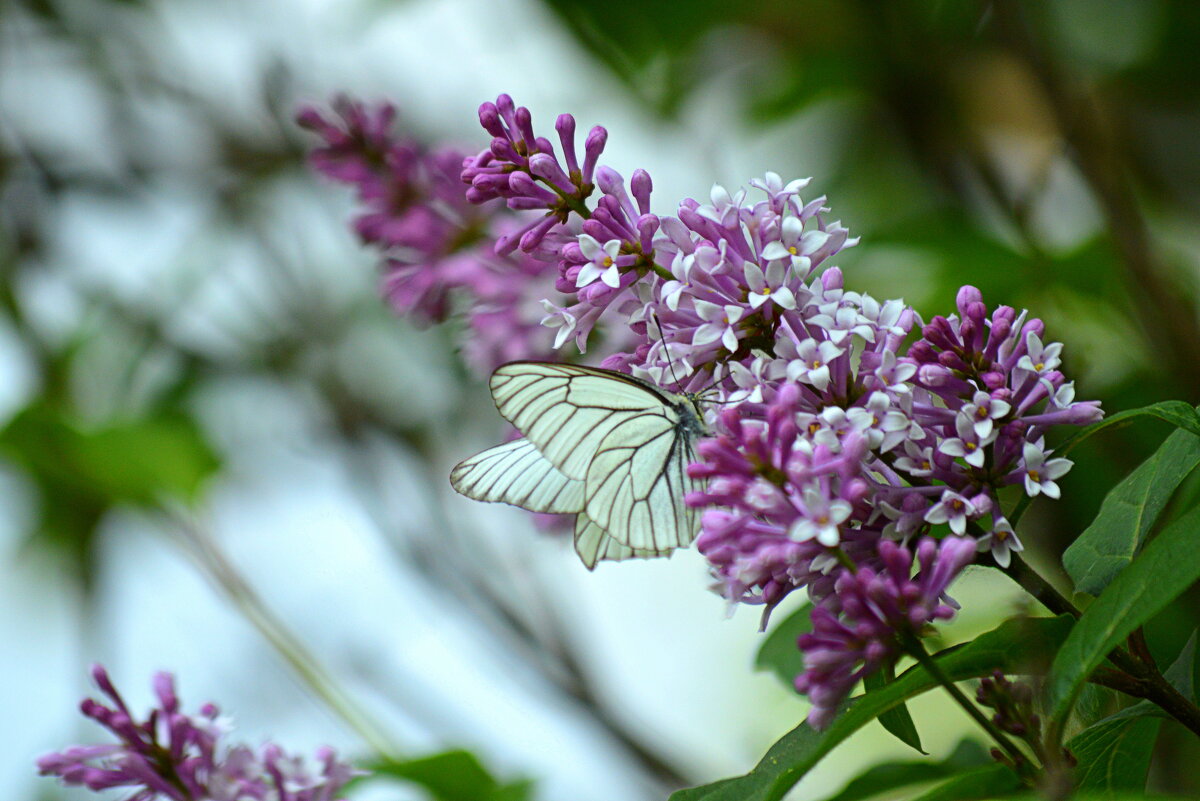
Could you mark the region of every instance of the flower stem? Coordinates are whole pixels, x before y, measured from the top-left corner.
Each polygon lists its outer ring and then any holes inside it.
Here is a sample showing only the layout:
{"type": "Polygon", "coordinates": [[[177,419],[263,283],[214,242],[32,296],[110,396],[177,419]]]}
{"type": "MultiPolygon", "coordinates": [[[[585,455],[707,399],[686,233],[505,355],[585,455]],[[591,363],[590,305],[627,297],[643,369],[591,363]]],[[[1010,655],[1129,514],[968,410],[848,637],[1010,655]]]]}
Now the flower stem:
{"type": "Polygon", "coordinates": [[[1077,619],[1081,616],[1080,610],[1043,577],[1028,565],[1019,554],[1012,553],[1009,565],[1005,567],[996,566],[1054,614],[1069,614],[1077,619]]]}
{"type": "Polygon", "coordinates": [[[954,682],[941,669],[916,636],[910,634],[901,635],[901,642],[905,651],[911,656],[939,682],[959,705],[1008,755],[1024,780],[1031,781],[1033,766],[1026,754],[1004,733],[969,699],[962,693],[954,682]]]}
{"type": "MultiPolygon", "coordinates": [[[[1117,648],[1108,654],[1108,659],[1122,672],[1133,679],[1122,683],[1133,691],[1128,694],[1150,700],[1193,732],[1200,735],[1200,709],[1169,683],[1152,663],[1144,661],[1122,648],[1117,648]]],[[[1078,619],[1082,613],[1043,577],[1022,560],[1019,555],[1013,554],[1009,566],[1000,569],[1055,614],[1070,614],[1078,619]]],[[[1112,687],[1115,679],[1106,673],[1102,682],[1112,687]]]]}

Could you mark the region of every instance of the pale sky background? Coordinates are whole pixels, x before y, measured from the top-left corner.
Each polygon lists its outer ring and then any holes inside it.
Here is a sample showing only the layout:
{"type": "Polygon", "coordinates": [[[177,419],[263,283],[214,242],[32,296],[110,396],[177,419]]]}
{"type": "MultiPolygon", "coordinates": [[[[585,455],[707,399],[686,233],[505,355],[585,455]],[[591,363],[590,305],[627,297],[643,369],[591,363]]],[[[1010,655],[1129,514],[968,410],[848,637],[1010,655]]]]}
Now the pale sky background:
{"type": "MultiPolygon", "coordinates": [[[[620,719],[681,770],[703,782],[743,772],[806,714],[803,702],[766,674],[753,673],[758,609],[743,609],[729,619],[695,551],[651,563],[605,564],[589,575],[563,541],[535,533],[525,512],[473,503],[452,494],[444,477],[454,462],[498,440],[503,427],[478,385],[466,425],[438,397],[457,390],[439,333],[373,325],[353,332],[341,346],[347,369],[393,399],[399,418],[426,423],[437,435],[438,463],[429,466],[381,445],[378,467],[389,480],[386,509],[369,509],[359,473],[321,432],[305,387],[249,377],[213,382],[202,395],[200,418],[228,461],[200,514],[264,598],[412,756],[461,744],[504,777],[532,776],[544,801],[650,801],[616,747],[578,710],[556,699],[509,649],[453,601],[394,560],[376,522],[382,514],[395,529],[435,542],[444,530],[478,530],[497,561],[497,586],[553,605],[566,620],[602,692],[620,719]]],[[[284,62],[305,99],[323,100],[336,91],[394,100],[420,132],[483,147],[474,109],[503,90],[531,109],[543,129],[562,111],[574,112],[582,129],[601,122],[611,132],[604,160],[627,176],[638,166],[650,170],[664,214],[683,196],[706,197],[714,180],[736,186],[767,171],[813,176],[812,196],[838,157],[839,107],[833,103],[771,130],[748,129],[737,113],[738,54],[729,57],[730,71],[686,107],[680,124],[651,119],[536,3],[432,0],[401,3],[276,0],[177,0],[113,15],[112,26],[132,26],[160,73],[219,103],[238,124],[261,126],[257,79],[269,61],[284,62]]],[[[104,523],[99,603],[84,620],[56,583],[53,564],[15,551],[30,522],[30,501],[13,473],[0,474],[0,688],[0,785],[11,798],[34,798],[49,780],[34,777],[33,758],[68,743],[97,741],[102,732],[75,712],[92,661],[103,661],[136,708],[145,709],[153,671],[171,669],[190,709],[212,699],[238,721],[238,735],[254,743],[268,737],[297,752],[329,742],[348,754],[362,753],[362,743],[304,690],[275,655],[161,532],[132,512],[104,523]]],[[[253,251],[212,221],[208,202],[182,181],[151,181],[140,198],[74,198],[51,219],[56,269],[127,299],[159,303],[197,275],[202,278],[172,319],[179,337],[219,351],[224,324],[250,302],[271,304],[253,251]]],[[[112,131],[77,55],[44,45],[29,29],[0,31],[0,118],[26,138],[52,141],[77,162],[103,171],[113,158],[112,131]]],[[[375,267],[344,227],[352,206],[347,191],[305,175],[264,186],[255,202],[277,232],[282,253],[335,295],[369,294],[375,267]]],[[[163,109],[141,109],[147,144],[176,177],[205,170],[208,143],[187,122],[163,109]]],[[[797,797],[816,798],[835,790],[863,764],[912,754],[873,724],[805,780],[797,797]]],[[[995,573],[968,574],[956,592],[966,611],[955,629],[969,636],[1011,610],[1016,594],[995,573]]],[[[47,331],[72,330],[81,307],[70,286],[49,276],[21,289],[47,331]]],[[[962,715],[935,693],[912,705],[928,751],[943,756],[967,729],[962,715]]],[[[12,413],[37,383],[10,332],[0,331],[0,418],[12,413]]],[[[370,797],[405,799],[391,784],[370,797]]],[[[81,1],[73,11],[83,20],[96,9],[81,1]]]]}

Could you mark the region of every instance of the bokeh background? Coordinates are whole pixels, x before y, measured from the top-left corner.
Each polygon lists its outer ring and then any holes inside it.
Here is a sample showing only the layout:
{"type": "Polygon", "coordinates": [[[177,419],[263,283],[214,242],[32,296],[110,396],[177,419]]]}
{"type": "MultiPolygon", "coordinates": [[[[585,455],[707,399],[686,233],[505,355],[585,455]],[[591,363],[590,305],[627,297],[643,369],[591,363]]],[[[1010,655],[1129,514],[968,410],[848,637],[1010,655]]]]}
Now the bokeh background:
{"type": "MultiPolygon", "coordinates": [[[[36,755],[100,734],[75,713],[90,661],[104,661],[137,706],[148,704],[151,672],[175,670],[188,705],[217,700],[251,742],[270,737],[301,751],[328,741],[352,756],[371,752],[346,710],[364,709],[399,754],[413,757],[466,747],[502,782],[532,779],[536,799],[663,799],[669,788],[742,772],[805,714],[804,702],[752,664],[761,639],[753,609],[729,617],[696,554],[584,571],[565,541],[537,533],[525,513],[457,498],[444,479],[453,462],[495,441],[501,429],[480,382],[457,366],[455,325],[421,331],[390,313],[376,295],[376,262],[349,234],[350,193],[313,177],[302,161],[311,140],[291,122],[298,102],[324,102],[336,92],[395,101],[411,135],[482,148],[475,107],[507,91],[545,123],[564,110],[611,131],[605,161],[627,175],[638,166],[653,174],[657,199],[706,197],[713,181],[735,187],[768,170],[806,177],[862,243],[840,258],[849,283],[880,297],[903,297],[927,316],[951,312],[956,287],[973,282],[990,302],[1031,308],[1065,350],[1081,398],[1100,398],[1111,411],[1172,397],[1200,401],[1200,333],[1194,300],[1200,257],[1200,5],[1187,0],[724,2],[517,0],[10,0],[0,5],[0,726],[0,785],[11,798],[81,798],[33,775],[36,755]]],[[[1032,561],[1054,576],[1059,553],[1087,523],[1107,488],[1153,449],[1166,431],[1145,424],[1109,433],[1077,451],[1061,502],[1038,501],[1024,521],[1032,561]]],[[[1022,606],[1021,595],[994,571],[974,571],[960,583],[963,612],[946,641],[972,636],[1022,606]]],[[[872,726],[804,781],[796,797],[826,797],[862,766],[912,753],[872,726]]],[[[929,751],[944,757],[969,730],[959,713],[934,694],[911,705],[929,751]]],[[[1153,773],[1157,787],[1196,792],[1195,746],[1165,724],[1153,773]]],[[[1197,598],[1184,598],[1148,627],[1151,649],[1169,659],[1196,624],[1197,598]]],[[[358,798],[427,798],[404,782],[363,786],[358,798]]]]}

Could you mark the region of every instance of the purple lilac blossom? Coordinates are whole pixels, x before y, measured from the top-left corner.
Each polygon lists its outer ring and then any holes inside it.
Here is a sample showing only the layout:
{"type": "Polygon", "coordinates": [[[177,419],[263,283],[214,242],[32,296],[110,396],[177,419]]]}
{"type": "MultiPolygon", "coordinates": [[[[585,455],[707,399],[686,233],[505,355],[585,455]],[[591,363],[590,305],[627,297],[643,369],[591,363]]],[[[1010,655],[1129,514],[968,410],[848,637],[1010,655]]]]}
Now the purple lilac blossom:
{"type": "Polygon", "coordinates": [[[812,610],[813,630],[797,639],[805,660],[805,671],[794,680],[798,691],[809,696],[812,706],[807,720],[814,728],[823,729],[831,722],[840,704],[859,680],[896,658],[903,650],[902,637],[921,635],[928,624],[953,617],[958,606],[944,594],[952,582],[973,559],[976,548],[973,540],[951,536],[938,541],[926,536],[916,548],[917,575],[912,576],[913,554],[905,547],[889,540],[879,540],[876,557],[868,564],[860,563],[856,571],[842,568],[826,601],[812,610]]]}
{"type": "Polygon", "coordinates": [[[511,233],[519,221],[503,209],[482,209],[468,201],[459,177],[464,154],[456,148],[429,149],[395,131],[396,108],[386,102],[373,107],[341,96],[333,101],[330,115],[310,106],[297,112],[298,124],[316,134],[322,142],[308,157],[313,168],[328,178],[353,186],[362,208],[351,225],[362,241],[380,253],[383,270],[381,292],[395,310],[421,324],[440,322],[456,311],[465,311],[468,329],[462,351],[468,364],[484,376],[500,364],[517,359],[554,359],[553,335],[541,325],[542,299],[553,292],[554,266],[522,252],[502,257],[492,252],[493,240],[511,233]]]}
{"type": "Polygon", "coordinates": [[[75,746],[37,759],[40,774],[58,776],[65,785],[82,786],[94,791],[123,788],[133,791],[126,801],[169,799],[173,801],[332,801],[341,789],[358,771],[338,760],[332,748],[320,748],[317,753],[318,768],[309,768],[301,758],[288,756],[279,746],[269,743],[256,750],[243,745],[231,745],[224,742],[229,726],[212,703],[203,705],[196,715],[182,713],[171,674],[157,673],[153,683],[159,706],[139,723],[100,665],[92,667],[92,677],[111,705],[87,698],[82,702],[81,712],[116,735],[118,742],[105,745],[75,746]]]}
{"type": "MultiPolygon", "coordinates": [[[[848,616],[846,565],[902,583],[889,565],[918,537],[925,555],[940,533],[956,573],[974,548],[1006,567],[1022,546],[1004,512],[998,492],[1013,484],[1029,495],[1056,498],[1071,461],[1051,455],[1045,436],[1054,425],[1085,425],[1103,417],[1097,402],[1075,402],[1074,387],[1060,371],[1062,344],[1044,342],[1044,323],[1004,305],[989,313],[979,290],[965,285],[958,294],[956,315],[934,317],[927,325],[902,299],[882,301],[848,288],[833,258],[858,242],[839,222],[827,220],[826,198],[800,199],[808,179],[785,181],[773,172],[734,192],[714,185],[706,204],[685,198],[672,216],[659,216],[651,209],[652,180],[640,169],[628,181],[600,160],[608,133],[595,126],[585,139],[582,163],[577,155],[574,117],[561,114],[555,124],[561,157],[549,139],[536,135],[530,112],[505,95],[480,107],[479,121],[493,138],[488,149],[461,162],[464,200],[516,213],[493,252],[550,266],[517,271],[538,288],[521,297],[540,297],[556,350],[571,342],[583,353],[594,329],[609,355],[600,364],[677,391],[703,393],[711,437],[700,442],[689,474],[705,484],[686,501],[703,509],[698,544],[729,601],[764,605],[764,616],[789,593],[804,588],[817,604],[815,614],[829,634],[848,616]],[[544,290],[550,275],[557,295],[544,290]]],[[[892,654],[880,652],[881,633],[861,648],[843,638],[842,673],[806,673],[820,721],[858,677],[892,654]]],[[[922,624],[945,616],[926,603],[922,624]]],[[[359,139],[375,141],[379,125],[367,126],[359,139]]]]}

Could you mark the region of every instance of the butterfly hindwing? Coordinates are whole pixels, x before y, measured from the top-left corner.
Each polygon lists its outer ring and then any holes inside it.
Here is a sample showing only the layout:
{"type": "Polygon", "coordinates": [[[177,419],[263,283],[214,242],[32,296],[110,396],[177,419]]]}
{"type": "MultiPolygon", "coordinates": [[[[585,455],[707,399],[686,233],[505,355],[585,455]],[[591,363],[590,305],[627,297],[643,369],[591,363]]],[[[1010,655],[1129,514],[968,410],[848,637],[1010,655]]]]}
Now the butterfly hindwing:
{"type": "Polygon", "coordinates": [[[508,503],[534,512],[555,513],[577,513],[583,509],[583,482],[567,478],[545,458],[532,443],[525,439],[519,439],[492,448],[463,461],[452,470],[450,478],[453,487],[462,494],[480,501],[508,503]]]}
{"type": "Polygon", "coordinates": [[[575,549],[584,565],[591,571],[599,561],[620,561],[632,558],[650,558],[663,555],[662,551],[634,549],[619,542],[588,517],[586,513],[580,512],[576,518],[574,537],[575,549]]]}
{"type": "Polygon", "coordinates": [[[622,423],[607,435],[592,460],[585,481],[585,512],[618,542],[636,550],[650,550],[662,553],[690,544],[695,534],[695,514],[684,502],[685,495],[695,487],[685,471],[692,457],[686,430],[680,424],[680,409],[663,408],[652,412],[645,412],[622,423]]]}

